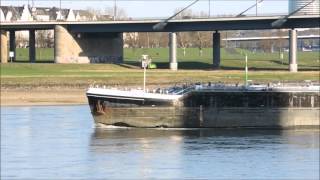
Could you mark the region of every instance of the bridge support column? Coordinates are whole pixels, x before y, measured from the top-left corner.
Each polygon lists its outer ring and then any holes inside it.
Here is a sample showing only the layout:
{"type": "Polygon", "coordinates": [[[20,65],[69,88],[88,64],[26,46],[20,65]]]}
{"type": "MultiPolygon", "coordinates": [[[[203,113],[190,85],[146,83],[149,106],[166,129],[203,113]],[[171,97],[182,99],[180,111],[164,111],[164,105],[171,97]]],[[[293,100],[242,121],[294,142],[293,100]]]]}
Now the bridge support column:
{"type": "Polygon", "coordinates": [[[63,62],[64,61],[60,58],[62,57],[64,53],[63,50],[63,39],[64,33],[68,33],[66,29],[62,26],[58,25],[56,25],[54,31],[54,62],[57,63],[63,62]]]}
{"type": "Polygon", "coordinates": [[[122,33],[116,33],[94,32],[72,32],[68,31],[67,26],[56,25],[54,31],[54,55],[55,63],[123,63],[123,38],[122,33]]]}
{"type": "Polygon", "coordinates": [[[0,57],[1,63],[7,63],[8,61],[8,41],[7,32],[3,30],[1,30],[0,39],[0,57]]]}
{"type": "Polygon", "coordinates": [[[31,63],[35,63],[36,59],[36,55],[35,42],[36,44],[35,39],[35,30],[29,30],[29,60],[31,63]]]}
{"type": "Polygon", "coordinates": [[[297,58],[297,30],[293,29],[291,30],[289,30],[289,71],[292,72],[296,72],[298,71],[297,58]]]}
{"type": "Polygon", "coordinates": [[[169,53],[170,69],[172,70],[176,70],[178,69],[178,65],[176,57],[177,53],[176,54],[177,46],[176,33],[172,32],[170,33],[169,34],[169,53]]]}
{"type": "Polygon", "coordinates": [[[15,31],[9,31],[9,39],[10,37],[9,44],[9,51],[14,53],[14,58],[13,56],[12,61],[15,61],[16,59],[16,50],[15,35],[15,31]]]}
{"type": "Polygon", "coordinates": [[[219,69],[220,67],[220,33],[216,31],[217,32],[213,33],[213,69],[219,69]]]}

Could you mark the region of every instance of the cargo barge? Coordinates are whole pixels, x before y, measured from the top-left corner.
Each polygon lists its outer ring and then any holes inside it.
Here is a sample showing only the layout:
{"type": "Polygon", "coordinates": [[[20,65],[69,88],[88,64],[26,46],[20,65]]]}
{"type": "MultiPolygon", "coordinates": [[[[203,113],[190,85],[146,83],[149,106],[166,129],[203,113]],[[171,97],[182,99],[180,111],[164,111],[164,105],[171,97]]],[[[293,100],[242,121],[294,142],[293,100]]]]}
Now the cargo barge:
{"type": "Polygon", "coordinates": [[[159,127],[172,128],[277,128],[287,128],[306,127],[319,128],[320,124],[319,116],[320,106],[320,85],[314,85],[287,86],[279,85],[250,85],[246,86],[215,84],[208,83],[206,84],[199,84],[178,86],[162,89],[157,89],[149,92],[142,90],[124,90],[102,87],[90,87],[86,93],[91,111],[95,122],[107,125],[136,127],[149,128],[159,127]]]}

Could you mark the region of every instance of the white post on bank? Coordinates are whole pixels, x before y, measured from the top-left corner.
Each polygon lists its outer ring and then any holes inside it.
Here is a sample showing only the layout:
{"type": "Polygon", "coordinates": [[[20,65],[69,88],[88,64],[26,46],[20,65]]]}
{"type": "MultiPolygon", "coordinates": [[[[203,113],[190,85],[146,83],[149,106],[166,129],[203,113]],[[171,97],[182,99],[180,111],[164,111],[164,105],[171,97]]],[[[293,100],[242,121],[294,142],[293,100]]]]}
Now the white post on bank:
{"type": "Polygon", "coordinates": [[[247,53],[245,56],[245,85],[247,88],[248,84],[248,71],[247,58],[247,53]]]}
{"type": "Polygon", "coordinates": [[[13,61],[13,59],[15,55],[14,56],[14,51],[10,51],[9,54],[11,64],[13,61]]]}
{"type": "Polygon", "coordinates": [[[146,88],[145,89],[146,85],[146,66],[144,66],[144,78],[143,87],[143,91],[146,92],[145,90],[146,88]]]}
{"type": "Polygon", "coordinates": [[[146,69],[150,63],[151,61],[151,60],[148,55],[142,55],[141,62],[141,64],[144,70],[144,75],[143,80],[144,78],[143,83],[143,92],[146,92],[146,69]]]}

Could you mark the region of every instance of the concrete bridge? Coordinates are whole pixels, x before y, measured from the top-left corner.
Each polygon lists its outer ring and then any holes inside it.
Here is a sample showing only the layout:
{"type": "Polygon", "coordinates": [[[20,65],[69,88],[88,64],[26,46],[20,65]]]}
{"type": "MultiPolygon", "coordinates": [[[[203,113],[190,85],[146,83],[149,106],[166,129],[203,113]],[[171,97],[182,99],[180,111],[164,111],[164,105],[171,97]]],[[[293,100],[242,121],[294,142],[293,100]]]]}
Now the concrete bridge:
{"type": "MultiPolygon", "coordinates": [[[[39,30],[54,29],[55,43],[54,57],[56,63],[89,63],[110,62],[121,63],[123,60],[123,43],[122,32],[161,32],[153,28],[153,26],[162,20],[141,20],[139,21],[105,21],[83,22],[64,22],[58,21],[50,22],[1,22],[1,62],[7,62],[8,56],[7,48],[8,32],[9,32],[9,50],[15,52],[15,31],[25,30],[29,30],[29,58],[31,62],[35,62],[35,31],[39,30]]],[[[289,50],[289,69],[294,72],[297,71],[297,62],[296,58],[297,44],[297,33],[296,28],[319,28],[320,15],[304,15],[302,16],[292,16],[280,27],[274,28],[271,23],[283,17],[281,16],[251,17],[231,17],[208,19],[194,19],[172,20],[168,21],[164,29],[161,29],[162,32],[169,32],[170,68],[176,70],[178,66],[176,58],[176,32],[197,31],[214,31],[212,36],[213,44],[213,68],[219,68],[220,64],[220,30],[248,30],[271,29],[290,29],[289,34],[290,49],[289,50]]]]}

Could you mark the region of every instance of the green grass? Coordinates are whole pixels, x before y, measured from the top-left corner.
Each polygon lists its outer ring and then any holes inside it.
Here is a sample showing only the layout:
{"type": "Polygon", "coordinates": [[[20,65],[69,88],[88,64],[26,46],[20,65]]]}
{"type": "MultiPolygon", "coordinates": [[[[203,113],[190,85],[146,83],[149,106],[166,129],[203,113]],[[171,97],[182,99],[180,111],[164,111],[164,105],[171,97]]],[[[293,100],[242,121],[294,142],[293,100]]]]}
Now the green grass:
{"type": "MultiPolygon", "coordinates": [[[[36,51],[36,58],[37,62],[53,62],[54,60],[54,49],[52,48],[37,48],[36,51]]],[[[21,62],[25,62],[29,61],[29,48],[17,48],[16,51],[16,57],[17,61],[21,62]]]]}
{"type": "MultiPolygon", "coordinates": [[[[284,59],[280,61],[279,53],[254,53],[246,50],[238,49],[234,51],[228,51],[222,48],[221,51],[221,69],[232,69],[236,70],[243,69],[244,63],[244,55],[248,54],[248,64],[250,69],[265,70],[288,70],[288,52],[284,53],[284,59]]],[[[203,51],[202,56],[199,55],[199,50],[196,48],[186,48],[186,56],[183,55],[183,50],[178,47],[177,58],[180,69],[207,69],[212,67],[212,48],[204,48],[203,51]]],[[[154,48],[146,49],[138,48],[140,49],[124,48],[124,63],[130,65],[139,66],[139,60],[142,54],[147,54],[151,56],[154,63],[156,63],[159,68],[168,68],[169,51],[168,48],[154,48]]],[[[320,65],[319,52],[298,52],[298,62],[300,70],[320,70],[320,65]]],[[[37,62],[53,62],[54,53],[53,48],[38,48],[36,51],[36,56],[37,62]]],[[[16,53],[18,62],[28,62],[28,48],[22,49],[18,48],[16,53]]]]}
{"type": "MultiPolygon", "coordinates": [[[[1,87],[6,88],[6,87],[17,86],[43,86],[47,87],[56,86],[73,86],[84,87],[95,82],[100,84],[129,86],[139,86],[142,84],[143,76],[143,70],[127,68],[119,65],[103,64],[50,64],[38,63],[34,64],[24,63],[10,63],[1,65],[1,87]]],[[[205,70],[185,70],[173,71],[161,69],[153,69],[147,71],[147,79],[148,85],[168,85],[176,83],[189,81],[194,82],[216,82],[243,83],[244,76],[244,72],[239,70],[217,70],[213,71],[205,70]]],[[[249,79],[253,80],[253,82],[258,82],[262,83],[283,81],[287,82],[308,80],[319,81],[319,71],[306,71],[295,73],[291,73],[287,71],[249,71],[249,79]]]]}
{"type": "MultiPolygon", "coordinates": [[[[249,68],[253,69],[268,70],[288,70],[288,53],[284,53],[284,59],[280,61],[279,53],[253,53],[249,51],[240,49],[236,49],[235,51],[229,52],[225,49],[221,49],[221,69],[243,69],[244,65],[245,54],[249,55],[248,56],[248,62],[249,68]]],[[[183,56],[183,50],[179,47],[177,54],[177,59],[179,64],[179,68],[186,69],[204,69],[211,68],[212,64],[212,48],[204,48],[203,51],[202,56],[199,55],[199,50],[196,48],[190,48],[186,49],[186,56],[183,56]]],[[[125,57],[125,63],[134,65],[138,65],[137,60],[140,58],[141,54],[147,54],[151,56],[153,60],[153,62],[157,63],[160,68],[168,68],[169,50],[166,48],[155,48],[153,49],[125,49],[124,55],[125,57]]],[[[298,62],[300,70],[319,70],[320,68],[319,52],[298,52],[298,62]]]]}
{"type": "MultiPolygon", "coordinates": [[[[147,70],[147,81],[148,85],[168,85],[176,83],[188,81],[197,82],[216,82],[243,83],[244,75],[244,54],[248,54],[249,76],[250,81],[262,83],[284,81],[286,82],[310,80],[319,82],[319,52],[298,52],[299,73],[288,73],[288,58],[286,53],[284,61],[280,61],[278,57],[278,53],[254,53],[239,49],[233,51],[221,49],[221,54],[222,58],[221,65],[221,70],[211,70],[212,58],[212,50],[209,48],[203,49],[203,54],[199,57],[199,51],[195,48],[190,48],[186,50],[186,56],[183,56],[183,50],[178,48],[178,53],[179,71],[174,71],[168,70],[168,49],[164,48],[157,48],[153,49],[125,49],[125,57],[124,64],[117,65],[113,64],[64,64],[42,63],[13,63],[1,64],[1,88],[13,87],[19,86],[23,87],[28,86],[73,86],[84,87],[95,82],[96,83],[111,85],[138,86],[142,84],[143,71],[139,66],[139,61],[141,54],[149,54],[160,69],[147,70]]],[[[40,62],[52,62],[53,56],[53,49],[37,49],[37,58],[42,57],[40,62]]],[[[17,59],[23,62],[27,61],[28,49],[17,49],[17,59]]]]}

